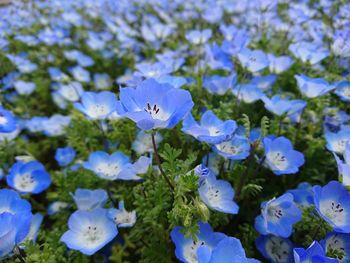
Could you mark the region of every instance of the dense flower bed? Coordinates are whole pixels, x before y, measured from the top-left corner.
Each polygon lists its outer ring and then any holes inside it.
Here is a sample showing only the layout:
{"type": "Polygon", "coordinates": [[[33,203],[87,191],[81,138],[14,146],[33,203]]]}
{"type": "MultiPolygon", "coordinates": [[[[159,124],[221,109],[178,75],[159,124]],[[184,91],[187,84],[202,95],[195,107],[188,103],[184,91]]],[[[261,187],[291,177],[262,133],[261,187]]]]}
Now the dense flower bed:
{"type": "Polygon", "coordinates": [[[350,106],[350,3],[342,0],[217,0],[31,0],[15,1],[0,8],[0,261],[28,263],[141,262],[237,263],[270,262],[278,263],[307,262],[350,262],[350,106]]]}

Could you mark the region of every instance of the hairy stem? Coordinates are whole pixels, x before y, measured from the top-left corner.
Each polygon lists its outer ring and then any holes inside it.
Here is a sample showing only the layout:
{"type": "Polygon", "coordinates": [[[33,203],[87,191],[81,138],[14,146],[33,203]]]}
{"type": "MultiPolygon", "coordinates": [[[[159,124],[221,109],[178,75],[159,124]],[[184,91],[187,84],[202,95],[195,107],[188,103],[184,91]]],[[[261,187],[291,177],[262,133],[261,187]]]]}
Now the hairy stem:
{"type": "Polygon", "coordinates": [[[152,137],[152,141],[154,152],[155,158],[161,174],[171,189],[174,190],[174,187],[170,180],[165,173],[162,167],[160,159],[157,148],[155,140],[155,132],[152,132],[151,137],[152,137]]]}

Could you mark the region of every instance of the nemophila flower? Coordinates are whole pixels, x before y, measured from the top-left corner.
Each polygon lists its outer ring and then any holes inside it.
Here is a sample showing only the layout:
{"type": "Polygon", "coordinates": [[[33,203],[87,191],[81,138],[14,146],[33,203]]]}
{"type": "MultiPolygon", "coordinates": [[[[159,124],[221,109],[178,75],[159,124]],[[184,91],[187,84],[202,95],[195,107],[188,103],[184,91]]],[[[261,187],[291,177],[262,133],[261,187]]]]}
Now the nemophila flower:
{"type": "Polygon", "coordinates": [[[205,61],[207,62],[207,66],[214,70],[218,69],[222,69],[228,71],[232,71],[234,67],[230,55],[222,50],[222,49],[218,44],[214,42],[213,44],[206,44],[205,47],[205,61]]]}
{"type": "Polygon", "coordinates": [[[221,121],[212,111],[208,110],[202,115],[200,125],[195,121],[192,115],[190,114],[184,119],[182,131],[187,134],[191,135],[200,141],[205,142],[212,144],[217,144],[227,140],[231,139],[237,127],[237,123],[233,120],[221,121]]]}
{"type": "Polygon", "coordinates": [[[55,155],[55,159],[61,167],[62,166],[66,166],[71,163],[74,159],[76,155],[76,151],[71,147],[66,147],[64,148],[57,148],[56,151],[55,155]]]}
{"type": "Polygon", "coordinates": [[[302,207],[306,207],[312,205],[313,203],[313,194],[312,187],[309,183],[305,182],[298,184],[297,188],[296,189],[288,190],[287,193],[291,193],[293,196],[295,203],[302,207]]]}
{"type": "Polygon", "coordinates": [[[34,91],[36,88],[36,84],[32,82],[28,82],[21,80],[16,80],[13,85],[15,89],[18,93],[18,94],[23,95],[29,95],[34,92],[34,91]]]}
{"type": "Polygon", "coordinates": [[[269,92],[276,81],[277,80],[277,76],[275,75],[269,74],[271,75],[263,76],[256,76],[251,80],[250,84],[257,86],[258,88],[264,92],[269,92]]]}
{"type": "Polygon", "coordinates": [[[259,263],[260,261],[253,259],[248,259],[245,252],[239,239],[232,237],[226,237],[221,240],[215,248],[211,251],[205,246],[200,247],[198,250],[198,263],[223,263],[221,262],[230,263],[259,263]]]}
{"type": "Polygon", "coordinates": [[[330,108],[325,108],[324,113],[325,114],[324,119],[324,127],[325,133],[329,132],[336,133],[342,130],[346,130],[346,125],[345,125],[350,119],[350,115],[349,115],[344,111],[338,110],[337,108],[329,107],[330,108]]]}
{"type": "Polygon", "coordinates": [[[346,58],[350,57],[350,33],[349,29],[345,29],[343,30],[337,30],[334,35],[333,37],[333,41],[331,45],[331,49],[334,54],[341,57],[346,58]]]}
{"type": "Polygon", "coordinates": [[[233,56],[235,56],[240,53],[242,49],[245,49],[248,45],[250,41],[250,36],[248,32],[244,29],[237,29],[235,32],[233,31],[225,36],[226,40],[223,41],[222,46],[222,50],[233,56]]]}
{"type": "Polygon", "coordinates": [[[57,114],[55,114],[49,118],[45,118],[41,119],[42,123],[41,122],[41,127],[43,128],[42,132],[46,135],[51,137],[63,135],[65,132],[65,128],[70,124],[71,118],[70,116],[65,116],[57,114]]]}
{"type": "Polygon", "coordinates": [[[191,95],[188,91],[174,88],[167,84],[160,84],[153,79],[149,79],[142,82],[136,89],[130,88],[121,88],[120,93],[120,101],[117,108],[118,114],[127,117],[135,122],[140,129],[147,130],[158,128],[172,128],[191,110],[194,104],[192,100],[191,95]]]}
{"type": "MultiPolygon", "coordinates": [[[[153,153],[154,151],[153,145],[152,142],[151,134],[144,132],[146,131],[140,130],[137,134],[135,141],[132,144],[132,149],[136,152],[141,155],[145,153],[153,153]]],[[[159,144],[163,139],[162,135],[159,133],[158,132],[155,136],[155,141],[157,147],[159,144]]]]}
{"type": "Polygon", "coordinates": [[[310,78],[302,74],[300,75],[295,75],[296,81],[297,79],[297,84],[300,91],[303,95],[309,98],[313,98],[318,97],[324,95],[336,87],[334,85],[330,85],[327,81],[321,78],[310,78]]]}
{"type": "Polygon", "coordinates": [[[247,48],[244,48],[238,52],[238,58],[242,66],[252,73],[260,71],[265,68],[269,66],[269,61],[266,54],[262,51],[260,50],[251,50],[247,48]]]}
{"type": "Polygon", "coordinates": [[[350,144],[346,144],[345,150],[343,153],[344,163],[334,152],[333,154],[335,158],[337,163],[340,180],[345,186],[350,186],[350,144]]]}
{"type": "Polygon", "coordinates": [[[325,133],[325,137],[327,142],[326,147],[327,149],[338,154],[343,154],[345,150],[346,145],[350,143],[350,131],[343,129],[345,130],[340,130],[339,132],[335,133],[331,132],[327,132],[325,133]]]}
{"type": "Polygon", "coordinates": [[[304,164],[304,156],[301,152],[294,150],[291,141],[282,136],[275,138],[264,137],[263,142],[265,152],[264,159],[264,165],[270,168],[274,174],[278,175],[291,174],[297,173],[299,171],[299,167],[304,164]]]}
{"type": "Polygon", "coordinates": [[[108,195],[106,191],[102,189],[91,190],[89,189],[82,189],[78,188],[72,196],[76,205],[79,211],[80,210],[93,210],[96,208],[101,208],[104,206],[108,199],[108,195]]]}
{"type": "Polygon", "coordinates": [[[220,143],[213,146],[213,150],[226,159],[235,160],[243,160],[245,159],[249,156],[250,152],[250,146],[249,141],[245,138],[240,137],[236,136],[233,136],[233,138],[227,141],[224,141],[220,143]]]}
{"type": "Polygon", "coordinates": [[[275,95],[270,99],[267,97],[263,97],[262,100],[265,104],[265,108],[269,111],[273,113],[278,116],[281,116],[285,114],[291,109],[292,105],[291,100],[290,100],[283,98],[279,95],[275,95]]]}
{"type": "Polygon", "coordinates": [[[0,105],[0,132],[3,133],[9,133],[15,131],[17,127],[17,122],[15,116],[9,111],[5,109],[0,105]]]}
{"type": "Polygon", "coordinates": [[[347,190],[344,185],[336,181],[331,181],[325,187],[317,186],[313,186],[314,196],[314,201],[315,207],[320,216],[332,226],[335,231],[343,233],[350,233],[350,194],[347,190]]]}
{"type": "Polygon", "coordinates": [[[343,233],[331,232],[326,235],[325,239],[320,241],[320,242],[324,249],[326,254],[331,253],[338,256],[339,263],[340,262],[344,262],[346,263],[350,261],[350,234],[343,233]]]}
{"type": "Polygon", "coordinates": [[[176,256],[181,262],[188,263],[194,263],[198,262],[198,258],[197,254],[200,247],[205,246],[210,253],[218,244],[222,240],[226,237],[224,234],[218,232],[214,232],[209,224],[205,223],[199,222],[199,232],[197,235],[197,240],[193,240],[192,237],[185,237],[181,231],[183,227],[175,227],[171,232],[171,238],[176,248],[175,252],[176,256]]]}
{"type": "Polygon", "coordinates": [[[186,38],[191,44],[198,45],[206,43],[211,37],[212,35],[212,31],[209,29],[205,29],[201,31],[199,30],[193,30],[186,33],[186,38]]]}
{"type": "Polygon", "coordinates": [[[291,101],[292,105],[290,109],[287,113],[287,117],[293,122],[295,123],[299,123],[301,121],[301,117],[304,110],[307,105],[307,102],[303,100],[293,100],[291,101]]]}
{"type": "Polygon", "coordinates": [[[241,100],[246,103],[252,103],[264,97],[264,92],[255,85],[251,84],[240,84],[235,87],[234,87],[232,91],[233,95],[237,97],[238,100],[241,100]]]}
{"type": "Polygon", "coordinates": [[[157,79],[161,77],[162,76],[170,74],[172,72],[172,68],[168,67],[166,67],[166,65],[160,62],[155,63],[153,64],[144,62],[144,63],[137,64],[135,67],[139,71],[135,72],[135,76],[147,78],[152,78],[157,79]]]}
{"type": "Polygon", "coordinates": [[[49,67],[48,70],[48,72],[52,81],[56,81],[58,82],[65,81],[69,79],[67,75],[62,72],[61,69],[54,67],[49,67]]]}
{"type": "Polygon", "coordinates": [[[215,178],[216,176],[212,170],[205,165],[203,164],[199,164],[190,172],[188,173],[191,173],[193,171],[195,175],[197,175],[199,178],[199,184],[200,184],[206,179],[210,177],[211,177],[215,178]]]}
{"type": "Polygon", "coordinates": [[[38,213],[35,213],[32,218],[28,235],[25,237],[25,241],[29,240],[30,241],[36,242],[37,237],[39,232],[39,230],[44,218],[42,214],[38,213]]]}
{"type": "Polygon", "coordinates": [[[216,177],[211,175],[212,176],[207,176],[201,181],[198,189],[201,200],[209,207],[214,210],[230,214],[237,214],[239,209],[238,205],[233,201],[234,196],[235,192],[230,183],[224,180],[217,180],[216,177]]]}
{"type": "Polygon", "coordinates": [[[92,255],[103,247],[111,241],[117,236],[118,232],[116,225],[108,218],[106,209],[98,208],[91,211],[83,211],[79,210],[73,213],[70,217],[68,223],[69,230],[62,235],[61,241],[65,243],[69,249],[77,250],[86,255],[92,255]]]}
{"type": "Polygon", "coordinates": [[[89,71],[80,66],[74,66],[70,71],[73,76],[75,80],[81,82],[86,83],[91,81],[91,79],[89,71]]]}
{"type": "Polygon", "coordinates": [[[337,263],[338,261],[337,259],[333,259],[326,257],[324,249],[317,241],[314,241],[306,250],[302,248],[294,248],[294,257],[295,263],[313,262],[324,263],[333,263],[331,262],[337,263]]]}
{"type": "Polygon", "coordinates": [[[188,80],[186,78],[182,77],[175,76],[169,75],[163,75],[157,79],[157,83],[158,82],[162,84],[168,84],[174,87],[175,88],[180,88],[187,83],[188,83],[188,80]]]}
{"type": "Polygon", "coordinates": [[[115,111],[117,106],[117,102],[115,94],[111,92],[107,91],[100,92],[84,92],[81,96],[81,102],[74,103],[74,107],[83,113],[89,118],[93,120],[102,120],[106,118],[110,115],[115,111]]]}
{"type": "Polygon", "coordinates": [[[267,54],[267,55],[269,62],[269,70],[273,73],[280,74],[287,70],[291,67],[294,62],[289,56],[279,56],[279,57],[272,54],[267,54]]]}
{"type": "Polygon", "coordinates": [[[289,49],[295,57],[299,58],[302,62],[307,63],[311,63],[309,64],[314,65],[318,63],[324,59],[329,56],[329,50],[321,46],[320,44],[316,43],[307,42],[303,41],[304,42],[300,42],[293,44],[289,45],[289,49]]]}
{"type": "Polygon", "coordinates": [[[65,84],[63,84],[59,83],[58,86],[57,93],[61,96],[66,100],[73,102],[79,101],[80,98],[84,91],[81,83],[76,81],[72,81],[72,82],[65,84]]]}
{"type": "Polygon", "coordinates": [[[119,228],[123,228],[132,227],[136,222],[136,210],[129,212],[125,209],[124,202],[125,201],[120,201],[118,204],[118,209],[113,208],[109,209],[108,210],[108,217],[115,222],[118,227],[119,228]]]}
{"type": "Polygon", "coordinates": [[[294,263],[293,250],[294,247],[290,240],[288,239],[283,238],[271,235],[260,235],[255,242],[257,248],[262,255],[267,259],[271,261],[271,263],[294,263]]]}
{"type": "Polygon", "coordinates": [[[21,199],[18,193],[12,190],[4,189],[0,189],[0,219],[1,223],[0,236],[0,258],[4,257],[13,250],[13,248],[25,239],[29,232],[32,218],[31,207],[30,203],[23,199],[21,199]]]}
{"type": "Polygon", "coordinates": [[[107,73],[97,73],[95,74],[94,74],[93,78],[96,90],[97,89],[102,90],[110,88],[112,85],[112,81],[110,77],[107,73]]]}
{"type": "Polygon", "coordinates": [[[302,218],[302,211],[298,208],[294,202],[293,195],[289,193],[287,193],[279,197],[263,203],[261,205],[261,214],[255,220],[255,227],[258,232],[263,235],[272,234],[278,236],[287,238],[292,234],[293,224],[299,222],[302,218]]]}
{"type": "Polygon", "coordinates": [[[56,201],[52,203],[48,206],[48,215],[53,215],[70,206],[70,204],[66,202],[58,201],[56,201]]]}
{"type": "Polygon", "coordinates": [[[43,165],[39,162],[34,160],[26,163],[22,162],[16,162],[11,168],[9,174],[6,179],[9,186],[13,188],[22,193],[28,193],[37,194],[42,192],[50,186],[51,182],[51,177],[46,171],[43,165]]]}
{"type": "Polygon", "coordinates": [[[350,102],[350,82],[346,81],[340,81],[336,86],[335,94],[339,96],[341,100],[346,102],[350,102]]]}
{"type": "Polygon", "coordinates": [[[208,90],[209,93],[220,95],[223,95],[230,89],[234,87],[232,86],[236,83],[237,79],[237,75],[238,74],[234,73],[226,77],[217,75],[211,76],[209,76],[204,78],[203,87],[208,90]]]}
{"type": "Polygon", "coordinates": [[[90,154],[88,161],[83,164],[84,168],[92,171],[99,177],[108,180],[138,180],[142,179],[136,174],[145,173],[150,164],[150,159],[145,157],[141,157],[138,162],[133,163],[135,164],[130,163],[130,158],[121,152],[116,152],[110,155],[107,153],[101,151],[97,151],[90,154]]]}

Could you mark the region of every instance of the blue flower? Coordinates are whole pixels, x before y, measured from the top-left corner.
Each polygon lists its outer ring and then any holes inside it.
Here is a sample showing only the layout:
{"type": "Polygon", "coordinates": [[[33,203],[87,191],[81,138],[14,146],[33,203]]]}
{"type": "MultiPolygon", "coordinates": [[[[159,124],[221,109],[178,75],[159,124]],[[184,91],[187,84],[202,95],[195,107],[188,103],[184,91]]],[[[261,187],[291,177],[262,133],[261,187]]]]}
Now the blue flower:
{"type": "Polygon", "coordinates": [[[118,205],[119,206],[118,209],[113,208],[109,209],[108,210],[108,217],[115,222],[118,227],[119,228],[123,228],[132,227],[136,222],[136,210],[129,212],[125,209],[124,202],[125,201],[120,201],[118,205]]]}
{"type": "Polygon", "coordinates": [[[138,127],[144,130],[148,130],[156,128],[172,128],[191,110],[194,104],[191,97],[191,94],[187,91],[181,89],[177,89],[167,84],[160,84],[153,79],[149,79],[142,82],[136,89],[130,88],[122,88],[120,92],[120,100],[117,111],[122,116],[128,117],[136,123],[138,127]]]}
{"type": "Polygon", "coordinates": [[[264,164],[272,170],[274,174],[278,175],[291,174],[297,173],[299,171],[299,167],[304,164],[304,157],[302,153],[294,150],[291,142],[287,138],[283,137],[271,138],[266,137],[263,139],[263,143],[265,151],[265,157],[264,164]]]}
{"type": "Polygon", "coordinates": [[[336,153],[333,153],[337,163],[340,181],[346,186],[350,186],[350,144],[347,144],[343,153],[344,162],[338,157],[336,153]]]}
{"type": "Polygon", "coordinates": [[[170,67],[168,67],[164,64],[160,62],[155,63],[153,64],[144,62],[136,65],[136,69],[138,70],[135,74],[135,76],[139,77],[150,78],[158,79],[159,78],[162,76],[166,76],[172,72],[172,68],[170,67]]]}
{"type": "Polygon", "coordinates": [[[4,257],[13,250],[14,246],[20,243],[27,237],[29,232],[32,219],[31,206],[29,202],[23,199],[21,199],[18,193],[12,190],[4,189],[0,189],[0,222],[1,226],[0,233],[0,258],[4,257]]]}
{"type": "Polygon", "coordinates": [[[63,148],[57,148],[55,156],[55,160],[57,161],[60,166],[66,166],[71,163],[74,159],[76,155],[76,151],[71,147],[67,147],[63,148]]]}
{"type": "Polygon", "coordinates": [[[90,82],[91,80],[90,74],[87,70],[80,66],[76,66],[71,69],[71,72],[75,80],[85,83],[86,82],[90,82]]]}
{"type": "Polygon", "coordinates": [[[96,208],[102,208],[108,200],[108,196],[106,191],[102,189],[91,190],[89,189],[82,189],[78,188],[72,196],[76,205],[79,211],[80,210],[93,210],[96,208]]]}
{"type": "Polygon", "coordinates": [[[345,150],[346,146],[346,145],[350,143],[350,131],[343,129],[345,130],[340,130],[340,131],[336,133],[328,132],[325,133],[325,137],[327,142],[326,147],[329,150],[338,154],[343,154],[345,150]]]}
{"type": "Polygon", "coordinates": [[[42,214],[38,213],[37,213],[33,215],[30,226],[29,232],[25,239],[25,241],[29,240],[30,241],[36,242],[37,237],[40,229],[40,227],[42,223],[44,218],[42,214]]]}
{"type": "Polygon", "coordinates": [[[89,170],[93,171],[98,177],[108,180],[114,180],[118,179],[123,180],[139,180],[141,179],[137,174],[145,173],[150,165],[151,161],[148,157],[142,157],[136,162],[134,164],[130,163],[130,158],[121,152],[116,152],[110,155],[107,152],[98,151],[90,154],[88,161],[84,163],[84,167],[89,170]]]}
{"type": "Polygon", "coordinates": [[[200,141],[209,143],[210,144],[217,144],[227,140],[231,139],[237,127],[236,121],[232,120],[223,121],[218,118],[212,111],[208,110],[203,114],[201,118],[200,125],[196,122],[190,113],[185,119],[184,118],[182,131],[187,134],[191,135],[200,141]]]}
{"type": "Polygon", "coordinates": [[[275,198],[267,202],[263,202],[261,205],[261,215],[257,216],[255,220],[255,227],[258,232],[263,235],[271,234],[285,238],[289,237],[292,233],[293,228],[293,224],[299,222],[302,218],[302,214],[300,210],[293,201],[293,194],[287,193],[277,198],[275,198]]]}
{"type": "Polygon", "coordinates": [[[48,215],[53,215],[70,206],[69,203],[64,202],[60,201],[56,201],[52,203],[48,206],[48,215]]]}
{"type": "Polygon", "coordinates": [[[14,87],[18,93],[18,94],[23,95],[30,95],[36,88],[36,87],[35,83],[31,82],[27,82],[20,80],[16,80],[13,85],[14,85],[14,87]]]}
{"type": "Polygon", "coordinates": [[[110,115],[115,111],[116,111],[117,103],[116,97],[114,93],[107,91],[100,92],[84,92],[81,97],[81,103],[74,103],[74,107],[83,113],[89,118],[93,120],[102,120],[106,118],[110,115]]]}
{"type": "Polygon", "coordinates": [[[234,73],[226,77],[215,75],[206,77],[204,78],[203,87],[208,90],[209,93],[220,95],[224,95],[229,89],[233,88],[233,87],[237,80],[237,75],[238,74],[234,73]]]}
{"type": "Polygon", "coordinates": [[[112,87],[112,81],[110,77],[107,73],[95,73],[93,77],[95,86],[97,90],[98,89],[103,90],[112,87]]]}
{"type": "Polygon", "coordinates": [[[198,45],[206,43],[211,37],[212,35],[212,31],[209,29],[205,29],[201,31],[197,30],[193,30],[186,33],[186,38],[191,44],[198,45]]]}
{"type": "Polygon", "coordinates": [[[265,104],[265,108],[269,111],[277,115],[277,116],[281,116],[285,114],[291,109],[292,105],[292,101],[281,97],[280,95],[275,95],[270,99],[267,97],[263,97],[262,100],[265,104]]]}
{"type": "Polygon", "coordinates": [[[277,80],[277,76],[275,75],[267,75],[265,76],[257,76],[253,77],[250,83],[250,84],[254,85],[264,92],[270,91],[272,87],[276,81],[277,80]]]}
{"type": "Polygon", "coordinates": [[[247,259],[245,252],[239,239],[232,237],[226,237],[221,240],[215,248],[211,251],[205,246],[201,246],[198,250],[198,263],[224,263],[222,262],[229,263],[259,263],[260,261],[253,259],[247,259]]]}
{"type": "Polygon", "coordinates": [[[233,201],[234,195],[234,190],[229,182],[222,180],[217,180],[214,175],[210,175],[200,182],[199,190],[198,189],[201,200],[209,207],[214,210],[230,214],[237,214],[239,209],[238,205],[233,201]]]}
{"type": "Polygon", "coordinates": [[[324,95],[336,87],[334,85],[330,85],[327,81],[321,78],[310,78],[302,74],[300,75],[295,75],[295,77],[297,81],[297,85],[299,89],[302,94],[303,95],[309,98],[313,98],[318,97],[324,95]]]}
{"type": "Polygon", "coordinates": [[[65,232],[61,238],[61,241],[65,243],[69,249],[77,250],[86,255],[92,255],[103,247],[111,241],[117,236],[118,232],[116,225],[107,217],[107,209],[98,208],[91,211],[82,211],[78,210],[71,215],[68,222],[69,230],[65,232]]]}
{"type": "Polygon", "coordinates": [[[17,126],[17,122],[15,117],[11,112],[6,110],[0,105],[0,133],[10,133],[16,130],[17,126]]]}
{"type": "MultiPolygon", "coordinates": [[[[152,142],[151,134],[144,132],[146,131],[140,130],[137,134],[135,141],[132,144],[132,149],[139,154],[149,153],[153,153],[154,151],[153,145],[152,142]]],[[[157,133],[155,136],[155,140],[157,147],[163,138],[160,133],[157,133]]]]}
{"type": "Polygon", "coordinates": [[[313,262],[322,263],[333,263],[331,262],[337,263],[338,261],[337,259],[333,259],[326,257],[324,249],[317,241],[314,241],[306,250],[302,248],[294,248],[294,257],[295,263],[313,262]]]}
{"type": "Polygon", "coordinates": [[[336,86],[335,94],[337,94],[340,98],[341,100],[346,102],[350,102],[350,82],[346,81],[340,81],[336,86]]]}
{"type": "Polygon", "coordinates": [[[287,239],[271,235],[262,235],[257,238],[257,239],[255,243],[257,248],[262,255],[267,259],[271,261],[271,263],[294,263],[293,256],[293,245],[289,239],[287,239]]]}
{"type": "Polygon", "coordinates": [[[273,73],[280,74],[290,68],[294,62],[290,57],[286,56],[282,56],[278,57],[273,55],[274,54],[267,54],[269,62],[269,70],[273,73]]]}
{"type": "Polygon", "coordinates": [[[331,232],[326,235],[325,239],[320,241],[320,242],[324,249],[326,253],[331,252],[336,252],[336,254],[340,256],[339,261],[342,262],[349,262],[350,258],[350,234],[343,233],[331,232]]]}
{"type": "Polygon", "coordinates": [[[249,156],[250,152],[250,146],[249,141],[245,138],[244,138],[237,136],[233,136],[233,138],[227,141],[222,142],[213,146],[213,150],[226,159],[235,160],[243,160],[247,158],[249,156]]]}
{"type": "Polygon", "coordinates": [[[232,91],[233,95],[239,100],[241,100],[246,103],[251,103],[256,101],[264,97],[264,95],[263,91],[254,84],[240,84],[233,88],[232,91]]]}
{"type": "Polygon", "coordinates": [[[171,232],[171,238],[174,243],[176,248],[175,252],[176,256],[181,262],[188,263],[197,262],[198,260],[197,252],[201,246],[206,246],[210,253],[218,244],[218,243],[226,237],[224,234],[218,232],[214,232],[209,224],[205,223],[199,222],[199,232],[197,235],[197,239],[196,241],[189,237],[185,237],[181,230],[182,230],[182,227],[175,227],[171,232]]]}
{"type": "Polygon", "coordinates": [[[314,199],[315,207],[320,216],[332,226],[335,231],[343,233],[350,233],[350,194],[347,190],[344,185],[336,181],[331,181],[325,187],[317,186],[313,186],[314,195],[314,199]]]}
{"type": "Polygon", "coordinates": [[[243,48],[243,49],[239,51],[238,56],[239,62],[240,60],[241,65],[249,71],[253,73],[260,71],[265,68],[269,66],[269,61],[266,54],[263,51],[259,50],[251,50],[247,48],[243,48]]]}
{"type": "Polygon", "coordinates": [[[326,58],[329,54],[330,52],[325,48],[321,46],[317,43],[306,42],[304,41],[300,41],[300,42],[293,44],[289,45],[289,50],[292,52],[295,57],[299,58],[302,62],[307,63],[311,63],[309,64],[314,65],[326,58]]]}
{"type": "Polygon", "coordinates": [[[306,207],[312,205],[313,205],[313,194],[312,187],[309,183],[305,182],[298,184],[297,188],[296,189],[288,190],[287,193],[291,193],[293,195],[295,203],[302,207],[306,207]]]}
{"type": "Polygon", "coordinates": [[[7,184],[18,191],[22,193],[29,193],[36,194],[40,193],[48,188],[51,184],[51,180],[50,176],[46,171],[43,165],[39,162],[34,160],[26,163],[21,162],[17,162],[12,166],[8,176],[7,177],[7,184]]]}

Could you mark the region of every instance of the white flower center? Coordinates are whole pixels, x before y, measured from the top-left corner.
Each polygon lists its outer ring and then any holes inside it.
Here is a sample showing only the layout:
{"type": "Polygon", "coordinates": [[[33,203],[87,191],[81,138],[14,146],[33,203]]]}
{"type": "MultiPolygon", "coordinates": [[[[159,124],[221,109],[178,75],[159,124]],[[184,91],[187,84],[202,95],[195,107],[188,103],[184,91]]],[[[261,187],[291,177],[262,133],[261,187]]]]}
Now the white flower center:
{"type": "Polygon", "coordinates": [[[36,187],[37,183],[31,174],[25,173],[27,174],[19,174],[15,177],[14,184],[16,188],[17,189],[21,191],[29,192],[33,190],[36,187]]]}
{"type": "Polygon", "coordinates": [[[242,148],[241,150],[240,146],[233,145],[229,142],[223,142],[216,146],[222,152],[232,155],[237,155],[241,153],[242,152],[242,148]]]}
{"type": "Polygon", "coordinates": [[[7,124],[8,121],[6,117],[1,113],[0,114],[0,125],[4,125],[7,124]]]}
{"type": "Polygon", "coordinates": [[[342,94],[346,97],[350,97],[350,87],[347,87],[342,89],[342,94]]]}
{"type": "Polygon", "coordinates": [[[215,127],[211,127],[208,129],[210,136],[218,136],[223,134],[220,130],[215,127]]]}
{"type": "Polygon", "coordinates": [[[120,173],[121,169],[118,164],[106,162],[98,165],[96,169],[96,172],[106,177],[112,177],[117,175],[120,173]]]}
{"type": "Polygon", "coordinates": [[[346,212],[342,206],[341,204],[331,200],[326,200],[328,201],[321,202],[320,205],[320,210],[322,214],[328,218],[335,224],[339,226],[346,224],[346,212]]]}
{"type": "Polygon", "coordinates": [[[170,117],[168,113],[164,112],[157,104],[151,105],[150,103],[146,103],[148,104],[144,107],[144,111],[150,114],[150,116],[154,119],[162,120],[164,121],[168,119],[170,117]]]}
{"type": "Polygon", "coordinates": [[[280,152],[269,152],[266,157],[269,162],[279,170],[285,170],[288,166],[288,162],[284,155],[280,152]]]}
{"type": "Polygon", "coordinates": [[[282,238],[276,237],[271,237],[267,243],[266,246],[266,250],[267,252],[273,260],[275,262],[287,262],[289,255],[290,248],[287,242],[285,242],[282,238]]]}
{"type": "Polygon", "coordinates": [[[83,234],[84,239],[91,243],[92,244],[93,244],[99,241],[103,235],[103,232],[96,226],[88,226],[84,233],[83,234]]]}
{"type": "Polygon", "coordinates": [[[344,256],[340,262],[343,262],[346,257],[346,254],[345,249],[346,245],[342,239],[339,239],[337,234],[336,234],[330,238],[326,241],[326,252],[327,252],[331,250],[340,252],[340,253],[344,254],[344,256]]]}
{"type": "Polygon", "coordinates": [[[205,242],[201,240],[197,240],[199,241],[192,241],[192,243],[187,244],[184,249],[184,255],[187,262],[192,263],[196,263],[198,262],[197,253],[197,249],[201,246],[205,245],[205,242]]]}
{"type": "Polygon", "coordinates": [[[89,115],[97,117],[104,116],[108,114],[109,112],[109,108],[104,105],[99,104],[95,104],[91,106],[88,110],[90,114],[89,115]]]}

